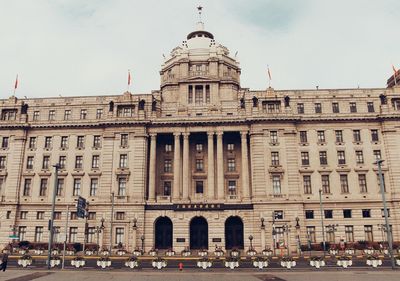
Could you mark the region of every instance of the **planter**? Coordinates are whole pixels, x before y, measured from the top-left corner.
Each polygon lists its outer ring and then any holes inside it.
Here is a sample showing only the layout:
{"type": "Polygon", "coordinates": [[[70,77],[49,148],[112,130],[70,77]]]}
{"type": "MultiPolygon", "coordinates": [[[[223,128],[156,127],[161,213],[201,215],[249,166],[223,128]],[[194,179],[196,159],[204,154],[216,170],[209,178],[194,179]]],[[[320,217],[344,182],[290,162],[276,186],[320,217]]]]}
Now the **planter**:
{"type": "Polygon", "coordinates": [[[329,251],[330,255],[336,255],[340,252],[336,249],[330,249],[329,251]]]}
{"type": "Polygon", "coordinates": [[[58,249],[55,249],[51,250],[51,255],[59,255],[60,251],[58,249]]]}
{"type": "Polygon", "coordinates": [[[81,259],[77,260],[71,260],[71,266],[73,266],[77,268],[79,268],[85,266],[85,260],[81,259]]]}
{"type": "Polygon", "coordinates": [[[154,260],[153,259],[152,264],[153,268],[159,269],[160,270],[165,267],[167,266],[167,264],[166,260],[161,258],[158,258],[154,260]]]}
{"type": "Polygon", "coordinates": [[[214,252],[215,257],[219,258],[223,256],[224,256],[224,252],[221,248],[217,248],[214,252]]]}
{"type": "Polygon", "coordinates": [[[90,256],[94,255],[94,251],[90,250],[86,250],[88,251],[85,251],[85,254],[89,256],[90,256]]]}
{"type": "Polygon", "coordinates": [[[310,265],[318,269],[321,267],[325,266],[326,264],[324,260],[310,260],[310,265]]]}
{"type": "Polygon", "coordinates": [[[337,265],[342,267],[344,268],[348,268],[346,267],[352,266],[352,260],[343,260],[339,259],[338,261],[337,259],[337,265]]]}
{"type": "Polygon", "coordinates": [[[239,259],[237,258],[229,258],[225,260],[225,267],[230,268],[232,270],[238,267],[239,267],[239,259]]]}
{"type": "Polygon", "coordinates": [[[400,259],[396,259],[396,265],[400,266],[400,259]]]}
{"type": "Polygon", "coordinates": [[[135,256],[130,258],[125,262],[125,266],[130,268],[132,269],[139,266],[139,263],[136,257],[135,256]]]}
{"type": "Polygon", "coordinates": [[[71,250],[67,250],[65,253],[65,254],[70,256],[75,255],[75,251],[71,250]]]}
{"type": "Polygon", "coordinates": [[[117,250],[116,254],[119,256],[122,256],[126,254],[126,251],[124,250],[117,250]]]}
{"type": "Polygon", "coordinates": [[[35,249],[34,252],[36,255],[40,255],[43,254],[44,251],[41,249],[35,249]]]}
{"type": "Polygon", "coordinates": [[[204,259],[200,259],[197,263],[197,265],[198,267],[204,269],[202,270],[206,270],[206,269],[211,267],[212,266],[212,262],[208,259],[206,258],[202,258],[204,259]]]}
{"type": "Polygon", "coordinates": [[[382,265],[382,260],[378,259],[367,259],[366,264],[373,267],[373,268],[377,268],[377,267],[382,265]]]}
{"type": "Polygon", "coordinates": [[[260,270],[264,268],[268,267],[269,263],[268,259],[264,258],[256,258],[253,262],[253,266],[260,269],[260,270]]]}
{"type": "Polygon", "coordinates": [[[251,249],[247,251],[247,256],[252,257],[256,256],[257,254],[257,252],[253,249],[251,249]]]}
{"type": "Polygon", "coordinates": [[[191,254],[190,250],[188,250],[186,249],[182,251],[181,254],[183,257],[187,257],[191,255],[191,254]]]}
{"type": "Polygon", "coordinates": [[[296,264],[297,266],[296,261],[281,261],[281,263],[280,263],[282,267],[284,267],[288,269],[292,269],[291,268],[296,266],[296,264]]]}
{"type": "Polygon", "coordinates": [[[141,251],[136,249],[136,251],[135,249],[132,253],[132,255],[138,257],[136,256],[141,256],[142,252],[141,251]]]}
{"type": "Polygon", "coordinates": [[[272,256],[273,255],[273,251],[270,249],[265,249],[262,251],[262,255],[268,257],[272,256]]]}
{"type": "Polygon", "coordinates": [[[102,250],[101,255],[106,256],[110,255],[110,252],[107,250],[104,251],[103,252],[102,250]]]}
{"type": "Polygon", "coordinates": [[[235,258],[240,256],[240,252],[237,250],[233,250],[230,252],[230,256],[235,258]]]}
{"type": "Polygon", "coordinates": [[[175,256],[175,251],[172,250],[168,250],[165,254],[167,255],[165,256],[172,257],[170,256],[175,256]]]}
{"type": "Polygon", "coordinates": [[[52,268],[56,266],[59,266],[61,264],[61,260],[59,259],[51,259],[50,262],[50,267],[52,267],[52,268]]]}
{"type": "Polygon", "coordinates": [[[389,250],[388,249],[384,249],[380,251],[383,253],[383,254],[388,256],[389,254],[389,250]]]}
{"type": "Polygon", "coordinates": [[[25,268],[26,267],[32,264],[32,259],[18,259],[18,265],[19,265],[25,268]]]}
{"type": "Polygon", "coordinates": [[[204,250],[202,250],[198,252],[198,254],[200,257],[204,257],[208,256],[208,251],[204,250]]]}
{"type": "Polygon", "coordinates": [[[22,255],[23,255],[27,253],[27,250],[25,249],[21,249],[17,252],[22,255]]]}
{"type": "Polygon", "coordinates": [[[100,268],[104,269],[111,266],[111,260],[107,259],[103,259],[103,258],[97,261],[97,266],[102,267],[100,268]]]}
{"type": "Polygon", "coordinates": [[[355,250],[353,249],[347,249],[346,248],[345,253],[349,255],[354,255],[355,254],[355,250]]]}
{"type": "Polygon", "coordinates": [[[370,255],[374,254],[375,250],[374,252],[374,249],[364,249],[364,253],[368,255],[370,255]]]}
{"type": "Polygon", "coordinates": [[[147,253],[151,256],[156,256],[158,252],[158,251],[154,249],[152,249],[147,253]]]}

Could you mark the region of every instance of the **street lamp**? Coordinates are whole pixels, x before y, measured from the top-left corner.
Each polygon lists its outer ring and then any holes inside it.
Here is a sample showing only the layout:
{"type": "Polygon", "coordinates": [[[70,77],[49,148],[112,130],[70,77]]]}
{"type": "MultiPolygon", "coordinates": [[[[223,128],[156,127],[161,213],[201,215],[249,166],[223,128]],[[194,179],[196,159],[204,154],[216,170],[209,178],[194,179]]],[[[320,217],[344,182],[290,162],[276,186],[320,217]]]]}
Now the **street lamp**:
{"type": "Polygon", "coordinates": [[[254,237],[253,237],[251,234],[248,238],[250,242],[250,250],[253,250],[252,241],[254,237]]]}
{"type": "Polygon", "coordinates": [[[142,254],[144,254],[144,242],[145,238],[144,235],[141,235],[141,238],[140,238],[142,242],[142,254]]]}
{"type": "Polygon", "coordinates": [[[319,190],[319,198],[320,206],[321,224],[322,231],[323,247],[324,256],[325,258],[326,250],[325,231],[324,226],[324,212],[322,202],[322,193],[323,191],[321,187],[319,190]]]}
{"type": "Polygon", "coordinates": [[[272,229],[273,245],[273,251],[275,257],[276,254],[276,237],[275,220],[275,214],[276,213],[272,212],[272,229]]]}
{"type": "Polygon", "coordinates": [[[299,217],[297,217],[295,218],[296,222],[295,228],[296,230],[296,236],[298,251],[299,254],[301,254],[301,250],[300,233],[300,226],[299,221],[300,221],[299,217]]]}
{"type": "Polygon", "coordinates": [[[57,192],[58,176],[58,171],[60,167],[60,163],[56,163],[58,164],[53,165],[54,169],[54,184],[53,188],[52,205],[51,215],[49,223],[49,234],[48,249],[47,266],[49,270],[51,267],[50,263],[51,255],[51,249],[53,241],[54,229],[54,221],[55,205],[55,201],[57,192]]]}
{"type": "Polygon", "coordinates": [[[380,184],[380,189],[382,197],[383,205],[384,208],[385,226],[387,234],[387,238],[389,249],[389,253],[391,260],[392,269],[394,270],[395,268],[395,260],[393,254],[392,231],[391,233],[391,231],[388,219],[388,211],[387,204],[385,196],[385,189],[383,176],[382,171],[382,167],[381,167],[384,160],[380,159],[373,164],[377,164],[378,168],[380,184]]]}

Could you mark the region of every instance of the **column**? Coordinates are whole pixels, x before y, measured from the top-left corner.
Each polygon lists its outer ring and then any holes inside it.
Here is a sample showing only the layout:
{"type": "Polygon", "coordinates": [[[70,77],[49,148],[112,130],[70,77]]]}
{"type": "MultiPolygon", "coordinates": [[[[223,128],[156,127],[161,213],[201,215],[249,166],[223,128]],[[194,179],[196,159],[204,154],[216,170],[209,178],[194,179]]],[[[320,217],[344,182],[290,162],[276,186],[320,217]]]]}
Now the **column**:
{"type": "Polygon", "coordinates": [[[224,199],[224,175],[223,146],[223,132],[221,131],[217,133],[217,198],[220,199],[224,199]]]}
{"type": "Polygon", "coordinates": [[[242,133],[241,131],[241,146],[242,166],[242,175],[241,173],[242,181],[242,190],[243,198],[245,199],[249,199],[250,197],[249,177],[249,173],[248,160],[249,162],[248,155],[247,135],[247,131],[243,131],[242,133]]]}
{"type": "Polygon", "coordinates": [[[183,200],[187,200],[189,198],[190,182],[191,182],[189,178],[189,165],[190,167],[189,160],[189,137],[190,133],[183,133],[183,165],[182,169],[183,173],[182,182],[182,194],[183,200]]]}
{"type": "Polygon", "coordinates": [[[180,142],[180,137],[181,133],[174,133],[174,158],[173,167],[174,179],[173,186],[172,197],[174,200],[178,200],[180,196],[179,192],[180,192],[180,142]]]}
{"type": "Polygon", "coordinates": [[[214,132],[209,132],[207,133],[208,137],[208,165],[208,172],[207,179],[208,181],[207,198],[213,201],[215,192],[214,191],[215,186],[214,175],[214,132]]]}
{"type": "Polygon", "coordinates": [[[151,134],[150,137],[150,153],[149,174],[149,192],[148,197],[149,201],[155,201],[155,197],[156,175],[156,134],[151,134]]]}

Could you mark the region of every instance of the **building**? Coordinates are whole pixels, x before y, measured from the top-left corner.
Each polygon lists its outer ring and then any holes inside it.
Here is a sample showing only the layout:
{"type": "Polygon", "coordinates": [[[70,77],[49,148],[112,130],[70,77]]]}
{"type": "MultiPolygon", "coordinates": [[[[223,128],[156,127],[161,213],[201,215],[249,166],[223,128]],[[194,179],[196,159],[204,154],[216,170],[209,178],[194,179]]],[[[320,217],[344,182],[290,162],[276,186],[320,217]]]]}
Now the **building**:
{"type": "Polygon", "coordinates": [[[55,239],[60,242],[64,239],[64,226],[68,217],[68,242],[84,242],[85,219],[77,219],[75,204],[79,195],[89,201],[87,242],[107,246],[122,243],[129,251],[137,247],[182,250],[186,247],[193,249],[213,249],[216,245],[226,249],[238,248],[247,249],[251,241],[257,251],[278,244],[289,244],[294,252],[299,244],[319,243],[322,239],[319,193],[321,188],[327,241],[339,243],[340,238],[348,242],[385,240],[382,213],[382,203],[375,160],[385,159],[383,166],[386,194],[390,210],[390,221],[395,241],[400,241],[400,125],[400,88],[395,84],[387,88],[369,89],[261,90],[253,91],[240,86],[240,64],[226,47],[216,42],[212,33],[204,30],[203,23],[199,21],[197,30],[189,34],[184,42],[174,49],[161,67],[161,89],[142,95],[126,93],[111,96],[36,98],[19,99],[14,96],[0,101],[1,118],[0,123],[0,213],[1,219],[0,242],[3,246],[10,241],[9,235],[17,233],[22,241],[47,242],[53,185],[56,185],[55,239]],[[56,162],[60,165],[56,184],[53,166],[56,162]]]}

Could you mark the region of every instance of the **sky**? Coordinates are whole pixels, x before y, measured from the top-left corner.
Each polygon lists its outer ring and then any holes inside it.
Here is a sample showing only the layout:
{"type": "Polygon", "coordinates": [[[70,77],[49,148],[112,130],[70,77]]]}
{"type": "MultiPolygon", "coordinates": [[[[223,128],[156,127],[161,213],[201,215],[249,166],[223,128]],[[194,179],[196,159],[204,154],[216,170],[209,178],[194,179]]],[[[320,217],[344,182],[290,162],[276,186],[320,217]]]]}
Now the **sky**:
{"type": "Polygon", "coordinates": [[[267,64],[271,70],[273,87],[277,90],[327,88],[378,88],[386,86],[386,80],[393,74],[392,65],[400,69],[400,37],[398,33],[400,18],[400,1],[396,0],[228,0],[170,0],[166,1],[146,0],[34,0],[0,0],[0,98],[7,98],[13,94],[15,80],[18,73],[17,97],[83,96],[88,95],[112,95],[121,94],[127,90],[127,73],[130,68],[132,79],[131,92],[135,94],[148,93],[159,89],[160,81],[159,72],[163,59],[163,54],[167,54],[184,40],[187,34],[194,30],[198,17],[196,8],[199,4],[203,6],[203,21],[207,30],[214,34],[216,41],[229,48],[232,55],[237,51],[242,70],[241,86],[253,90],[264,90],[268,85],[267,64]]]}

